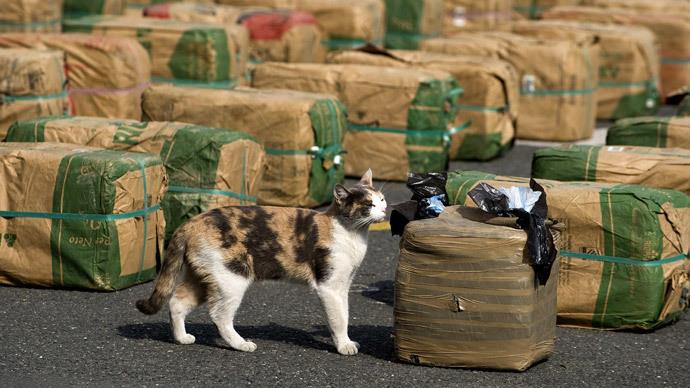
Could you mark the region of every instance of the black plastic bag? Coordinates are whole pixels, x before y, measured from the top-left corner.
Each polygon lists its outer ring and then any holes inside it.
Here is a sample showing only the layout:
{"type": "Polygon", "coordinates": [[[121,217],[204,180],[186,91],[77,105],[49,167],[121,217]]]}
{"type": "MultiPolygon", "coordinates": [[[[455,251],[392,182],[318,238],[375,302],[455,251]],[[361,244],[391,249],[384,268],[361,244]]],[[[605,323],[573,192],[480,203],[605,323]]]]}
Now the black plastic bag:
{"type": "Polygon", "coordinates": [[[418,204],[415,219],[419,219],[432,218],[438,216],[442,208],[440,210],[435,206],[439,200],[444,207],[449,205],[447,193],[445,187],[447,176],[447,172],[435,173],[432,172],[423,174],[411,173],[408,174],[407,186],[413,193],[411,200],[417,201],[418,204]]]}
{"type": "Polygon", "coordinates": [[[511,217],[517,217],[517,225],[527,232],[527,242],[526,247],[530,263],[540,284],[545,284],[550,276],[551,268],[557,255],[557,250],[554,243],[553,236],[546,225],[546,220],[548,211],[544,189],[534,180],[530,178],[530,187],[533,191],[542,193],[530,212],[523,209],[509,209],[509,200],[507,196],[488,184],[481,183],[472,190],[468,194],[478,207],[486,212],[500,216],[511,217]]]}

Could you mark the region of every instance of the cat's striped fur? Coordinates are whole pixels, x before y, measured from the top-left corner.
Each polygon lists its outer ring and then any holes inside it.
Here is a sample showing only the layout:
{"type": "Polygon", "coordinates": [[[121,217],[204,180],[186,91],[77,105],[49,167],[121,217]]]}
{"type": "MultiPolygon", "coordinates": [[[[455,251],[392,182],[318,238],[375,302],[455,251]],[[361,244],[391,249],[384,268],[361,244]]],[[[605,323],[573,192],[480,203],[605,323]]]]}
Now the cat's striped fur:
{"type": "Polygon", "coordinates": [[[348,293],[354,275],[366,252],[369,224],[383,220],[385,216],[386,203],[382,194],[373,188],[371,171],[368,171],[356,185],[348,189],[338,184],[334,191],[334,200],[329,209],[322,213],[306,209],[252,206],[227,207],[214,209],[194,217],[176,231],[167,248],[165,260],[151,296],[136,303],[137,309],[146,314],[155,314],[168,300],[173,334],[177,343],[190,344],[196,339],[185,331],[184,318],[197,306],[205,302],[209,303],[209,312],[221,335],[235,350],[254,351],[257,345],[242,338],[234,329],[233,320],[247,287],[254,281],[287,279],[307,284],[316,290],[324,306],[335,345],[339,353],[350,355],[358,353],[358,344],[350,340],[347,332],[348,316],[348,293]]]}

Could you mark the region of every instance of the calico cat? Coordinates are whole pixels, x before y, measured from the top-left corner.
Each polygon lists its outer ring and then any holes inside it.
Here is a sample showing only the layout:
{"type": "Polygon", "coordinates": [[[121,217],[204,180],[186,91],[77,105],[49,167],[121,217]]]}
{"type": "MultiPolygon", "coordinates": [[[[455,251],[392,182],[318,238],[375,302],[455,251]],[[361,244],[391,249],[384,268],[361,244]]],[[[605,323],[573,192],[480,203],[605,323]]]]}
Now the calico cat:
{"type": "Polygon", "coordinates": [[[211,318],[225,341],[236,350],[251,352],[256,349],[256,345],[240,336],[233,327],[233,319],[247,288],[255,281],[287,279],[307,284],[316,291],[325,309],[332,337],[338,352],[345,355],[357,354],[359,345],[348,337],[348,294],[353,277],[367,250],[368,228],[371,223],[383,221],[387,204],[384,195],[373,188],[371,170],[368,170],[357,184],[349,188],[339,185],[334,187],[334,201],[325,213],[307,209],[253,206],[224,207],[211,210],[194,217],[177,230],[169,243],[163,265],[157,278],[151,297],[136,302],[137,310],[149,315],[157,313],[165,302],[169,300],[170,320],[175,341],[181,344],[192,344],[196,338],[185,331],[185,317],[198,305],[207,301],[211,318]]]}

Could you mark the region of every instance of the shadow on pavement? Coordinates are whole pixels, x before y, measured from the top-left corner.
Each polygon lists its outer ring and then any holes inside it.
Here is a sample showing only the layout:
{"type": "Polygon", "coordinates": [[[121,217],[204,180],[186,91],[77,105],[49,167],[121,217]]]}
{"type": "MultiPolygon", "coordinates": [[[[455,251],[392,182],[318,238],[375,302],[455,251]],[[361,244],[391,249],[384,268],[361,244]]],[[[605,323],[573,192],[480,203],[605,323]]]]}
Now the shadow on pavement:
{"type": "MultiPolygon", "coordinates": [[[[258,340],[271,341],[336,353],[335,348],[331,341],[329,332],[326,326],[315,326],[312,332],[271,323],[263,326],[237,326],[236,330],[244,337],[250,340],[258,340]]],[[[391,335],[392,328],[387,326],[359,325],[349,327],[349,334],[352,339],[360,343],[360,353],[365,354],[388,361],[392,361],[393,343],[391,335]]],[[[174,343],[169,324],[165,322],[130,324],[118,327],[119,336],[136,340],[152,340],[170,343],[174,343]]],[[[228,347],[220,337],[216,328],[213,324],[187,324],[187,331],[196,337],[195,344],[216,347],[228,347]]]]}
{"type": "Polygon", "coordinates": [[[385,281],[380,281],[370,284],[367,289],[363,290],[361,293],[363,296],[388,305],[393,307],[394,299],[394,281],[390,280],[383,280],[385,281]]]}

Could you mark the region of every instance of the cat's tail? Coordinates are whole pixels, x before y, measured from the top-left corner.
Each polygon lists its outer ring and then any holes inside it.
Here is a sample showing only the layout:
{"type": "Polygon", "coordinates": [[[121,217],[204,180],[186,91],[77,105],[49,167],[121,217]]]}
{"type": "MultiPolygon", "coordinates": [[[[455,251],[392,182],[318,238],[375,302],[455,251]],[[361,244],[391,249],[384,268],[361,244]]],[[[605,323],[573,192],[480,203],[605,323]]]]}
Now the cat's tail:
{"type": "Polygon", "coordinates": [[[142,313],[148,315],[152,315],[158,312],[161,308],[170,298],[175,288],[177,275],[179,274],[184,258],[186,250],[185,238],[183,233],[175,233],[167,248],[161,270],[155,282],[154,290],[148,299],[141,299],[136,302],[136,308],[142,313]]]}

